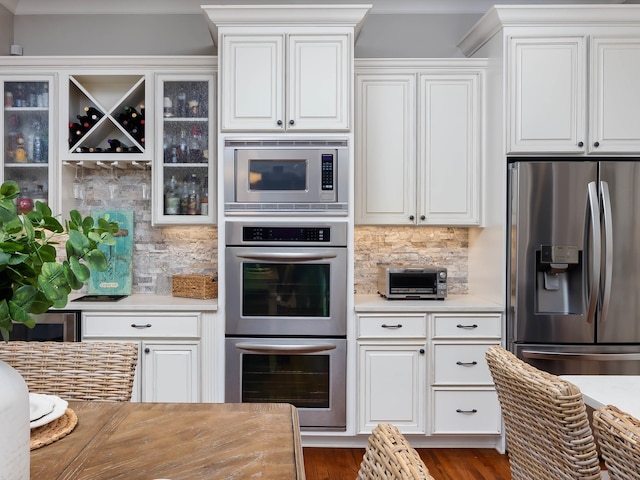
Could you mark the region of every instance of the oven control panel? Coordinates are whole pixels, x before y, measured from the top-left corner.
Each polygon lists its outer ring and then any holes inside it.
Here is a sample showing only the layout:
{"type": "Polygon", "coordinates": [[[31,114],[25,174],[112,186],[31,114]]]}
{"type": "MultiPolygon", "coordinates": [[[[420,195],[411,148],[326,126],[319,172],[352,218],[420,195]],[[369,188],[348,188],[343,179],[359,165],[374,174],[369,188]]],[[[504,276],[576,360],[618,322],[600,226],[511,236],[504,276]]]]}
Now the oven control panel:
{"type": "Polygon", "coordinates": [[[331,232],[330,227],[287,227],[265,226],[243,226],[243,242],[331,242],[331,232]]]}

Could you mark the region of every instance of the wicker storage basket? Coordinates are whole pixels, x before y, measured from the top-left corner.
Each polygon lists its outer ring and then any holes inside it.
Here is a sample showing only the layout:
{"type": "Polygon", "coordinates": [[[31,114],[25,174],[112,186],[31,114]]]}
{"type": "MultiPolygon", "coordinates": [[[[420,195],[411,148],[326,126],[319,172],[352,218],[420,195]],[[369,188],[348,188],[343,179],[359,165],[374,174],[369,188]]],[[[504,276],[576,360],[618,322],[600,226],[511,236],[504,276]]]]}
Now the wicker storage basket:
{"type": "Polygon", "coordinates": [[[211,275],[195,274],[177,274],[172,276],[172,296],[205,299],[210,299],[217,298],[218,292],[218,285],[217,280],[212,280],[211,275]]]}

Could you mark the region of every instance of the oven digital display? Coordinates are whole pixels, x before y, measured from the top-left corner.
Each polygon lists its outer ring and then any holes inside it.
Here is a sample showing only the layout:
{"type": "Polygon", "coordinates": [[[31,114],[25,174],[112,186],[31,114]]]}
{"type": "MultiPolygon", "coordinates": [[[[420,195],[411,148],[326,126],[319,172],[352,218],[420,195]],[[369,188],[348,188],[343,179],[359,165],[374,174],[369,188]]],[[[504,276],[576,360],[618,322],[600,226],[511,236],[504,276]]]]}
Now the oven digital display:
{"type": "Polygon", "coordinates": [[[253,226],[251,227],[243,227],[243,233],[242,237],[243,242],[261,242],[265,241],[272,242],[318,242],[329,243],[331,240],[330,227],[270,227],[253,226]]]}

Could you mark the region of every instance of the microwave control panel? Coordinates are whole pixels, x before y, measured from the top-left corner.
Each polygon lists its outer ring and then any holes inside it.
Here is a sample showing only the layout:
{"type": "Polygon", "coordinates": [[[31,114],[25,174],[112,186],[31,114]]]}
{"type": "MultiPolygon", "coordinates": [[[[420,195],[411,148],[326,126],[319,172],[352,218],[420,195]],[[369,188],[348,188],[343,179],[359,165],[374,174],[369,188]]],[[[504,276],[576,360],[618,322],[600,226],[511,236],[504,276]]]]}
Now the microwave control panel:
{"type": "Polygon", "coordinates": [[[322,185],[321,187],[323,191],[332,190],[334,189],[334,154],[323,153],[321,156],[322,185]]]}

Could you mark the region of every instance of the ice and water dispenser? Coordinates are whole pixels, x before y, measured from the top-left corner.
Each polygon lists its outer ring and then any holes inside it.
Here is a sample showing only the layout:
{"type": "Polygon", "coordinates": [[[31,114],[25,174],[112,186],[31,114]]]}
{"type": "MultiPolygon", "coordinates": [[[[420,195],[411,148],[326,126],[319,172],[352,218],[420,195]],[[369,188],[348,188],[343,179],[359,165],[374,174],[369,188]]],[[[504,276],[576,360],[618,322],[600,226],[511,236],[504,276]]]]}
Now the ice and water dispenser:
{"type": "Polygon", "coordinates": [[[536,313],[563,314],[581,314],[583,309],[583,276],[582,253],[577,246],[559,245],[541,245],[540,249],[536,251],[536,313]]]}

